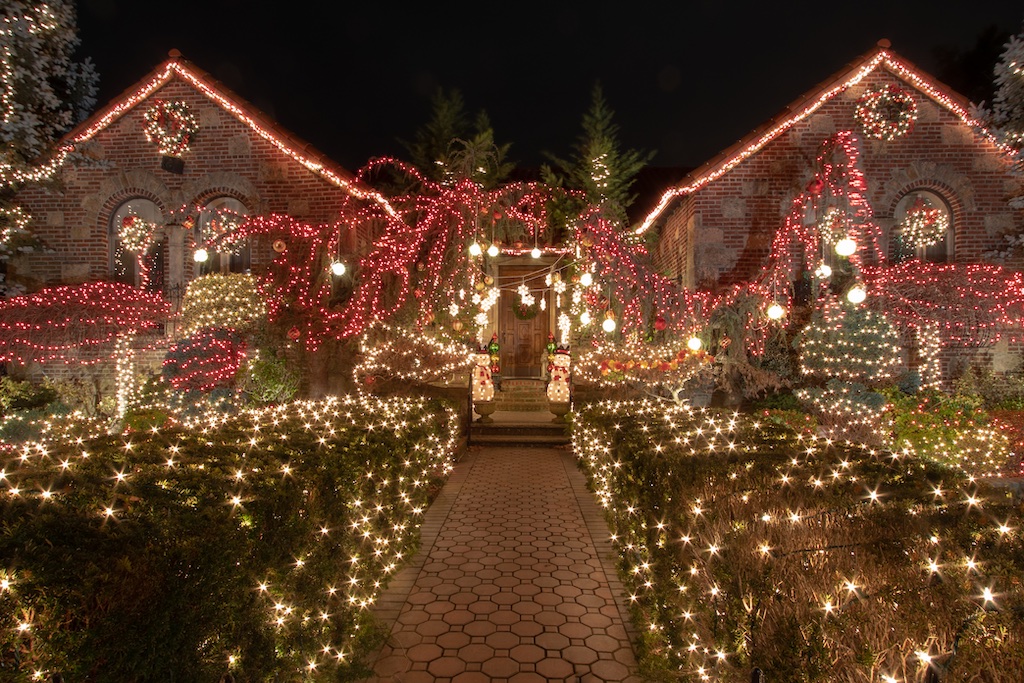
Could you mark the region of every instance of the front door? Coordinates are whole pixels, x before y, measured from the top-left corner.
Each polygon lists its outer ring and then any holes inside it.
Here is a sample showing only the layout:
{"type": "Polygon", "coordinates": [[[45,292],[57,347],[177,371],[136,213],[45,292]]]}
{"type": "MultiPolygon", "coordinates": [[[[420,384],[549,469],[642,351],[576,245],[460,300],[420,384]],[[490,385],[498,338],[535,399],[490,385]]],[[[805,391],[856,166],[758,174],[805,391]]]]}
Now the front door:
{"type": "Polygon", "coordinates": [[[500,276],[502,284],[499,321],[499,334],[501,371],[502,377],[541,377],[546,363],[546,347],[549,328],[549,311],[536,308],[524,310],[520,304],[521,298],[516,290],[521,283],[525,282],[538,302],[548,294],[544,279],[544,273],[537,275],[537,268],[524,268],[506,267],[501,269],[500,276]]]}

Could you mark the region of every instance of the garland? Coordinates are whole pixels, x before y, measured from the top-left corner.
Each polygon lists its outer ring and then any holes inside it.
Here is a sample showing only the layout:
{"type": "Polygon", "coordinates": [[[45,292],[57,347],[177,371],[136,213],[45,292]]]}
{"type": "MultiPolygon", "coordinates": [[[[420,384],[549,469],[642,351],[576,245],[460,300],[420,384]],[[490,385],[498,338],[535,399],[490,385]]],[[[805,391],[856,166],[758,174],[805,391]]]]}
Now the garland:
{"type": "Polygon", "coordinates": [[[949,228],[949,217],[942,208],[936,207],[927,199],[919,196],[907,213],[904,221],[901,226],[902,235],[909,244],[917,248],[925,248],[940,243],[945,237],[949,228]]]}
{"type": "Polygon", "coordinates": [[[188,151],[199,129],[199,125],[187,104],[183,101],[167,101],[158,99],[144,114],[145,125],[144,131],[147,141],[156,143],[161,154],[173,157],[180,157],[188,151]]]}
{"type": "Polygon", "coordinates": [[[890,141],[908,134],[912,129],[918,115],[917,105],[911,93],[894,84],[870,91],[857,100],[854,115],[865,136],[886,141],[890,141]]]}

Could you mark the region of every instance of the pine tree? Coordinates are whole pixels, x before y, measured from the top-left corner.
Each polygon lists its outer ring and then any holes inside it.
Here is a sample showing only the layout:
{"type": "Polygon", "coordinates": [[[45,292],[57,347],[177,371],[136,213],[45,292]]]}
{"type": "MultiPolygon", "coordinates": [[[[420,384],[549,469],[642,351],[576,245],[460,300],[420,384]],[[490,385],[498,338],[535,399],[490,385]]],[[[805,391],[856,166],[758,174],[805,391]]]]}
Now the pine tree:
{"type": "Polygon", "coordinates": [[[602,88],[599,83],[593,87],[590,108],[583,117],[581,134],[570,159],[566,160],[548,154],[555,168],[546,166],[542,171],[545,181],[556,186],[563,186],[584,192],[588,203],[602,207],[608,217],[625,226],[627,220],[626,210],[636,198],[630,191],[637,174],[653,157],[653,152],[648,153],[635,150],[623,150],[618,139],[619,126],[613,122],[614,113],[609,107],[604,97],[602,88]]]}
{"type": "Polygon", "coordinates": [[[460,178],[470,178],[487,187],[492,187],[506,178],[514,166],[507,159],[510,144],[499,145],[495,143],[494,131],[487,113],[482,111],[471,121],[465,110],[464,100],[458,90],[445,91],[439,88],[432,99],[432,113],[430,121],[418,130],[413,143],[404,143],[414,164],[430,178],[443,182],[450,182],[460,178]]]}
{"type": "Polygon", "coordinates": [[[994,68],[995,81],[997,88],[993,103],[992,121],[1002,139],[1017,150],[1024,148],[1024,30],[1020,34],[1013,36],[1007,44],[1000,60],[994,68]]]}
{"type": "MultiPolygon", "coordinates": [[[[79,41],[73,4],[64,0],[7,0],[0,8],[0,143],[0,164],[15,169],[25,169],[49,148],[58,137],[86,115],[95,102],[97,75],[90,61],[76,62],[72,57],[79,41]]],[[[4,172],[5,184],[9,185],[8,174],[4,172]]]]}

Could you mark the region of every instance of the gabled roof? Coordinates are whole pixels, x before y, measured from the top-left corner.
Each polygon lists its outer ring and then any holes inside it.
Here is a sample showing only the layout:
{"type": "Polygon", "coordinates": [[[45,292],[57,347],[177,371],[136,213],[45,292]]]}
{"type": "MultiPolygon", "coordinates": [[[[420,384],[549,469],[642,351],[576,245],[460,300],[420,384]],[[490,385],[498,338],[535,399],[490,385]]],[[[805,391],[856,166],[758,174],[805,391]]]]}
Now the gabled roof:
{"type": "Polygon", "coordinates": [[[377,201],[383,204],[392,215],[393,210],[379,193],[360,187],[349,172],[313,148],[311,144],[302,140],[270,120],[255,107],[220,83],[206,72],[184,59],[179,51],[171,49],[168,60],[74,128],[62,138],[52,158],[46,163],[29,173],[21,173],[9,167],[0,167],[0,175],[21,182],[37,181],[50,176],[58,169],[77,146],[92,139],[142,102],[160,88],[176,77],[186,82],[256,134],[318,176],[357,197],[377,201]]]}
{"type": "Polygon", "coordinates": [[[655,222],[675,198],[692,194],[724,175],[792,127],[812,114],[827,102],[847,89],[857,84],[877,69],[882,68],[908,83],[959,118],[965,125],[980,130],[982,135],[1008,155],[1014,154],[1010,148],[1000,144],[982,123],[970,115],[968,101],[949,87],[941,83],[892,51],[888,39],[878,41],[879,45],[788,106],[781,114],[755,130],[688,175],[681,184],[667,190],[655,208],[647,216],[635,232],[641,235],[655,222]]]}

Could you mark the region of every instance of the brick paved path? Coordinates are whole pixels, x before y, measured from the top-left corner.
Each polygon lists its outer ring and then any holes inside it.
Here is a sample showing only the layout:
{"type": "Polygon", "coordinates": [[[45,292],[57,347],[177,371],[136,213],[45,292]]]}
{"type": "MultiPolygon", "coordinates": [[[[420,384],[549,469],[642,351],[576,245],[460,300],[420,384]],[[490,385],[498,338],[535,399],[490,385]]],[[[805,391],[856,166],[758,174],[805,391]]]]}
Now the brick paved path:
{"type": "Polygon", "coordinates": [[[479,681],[637,681],[621,587],[615,575],[607,527],[568,451],[532,448],[482,448],[470,453],[458,466],[424,521],[421,550],[411,565],[396,577],[380,602],[378,613],[385,619],[398,619],[375,665],[376,681],[469,683],[479,681]]]}

